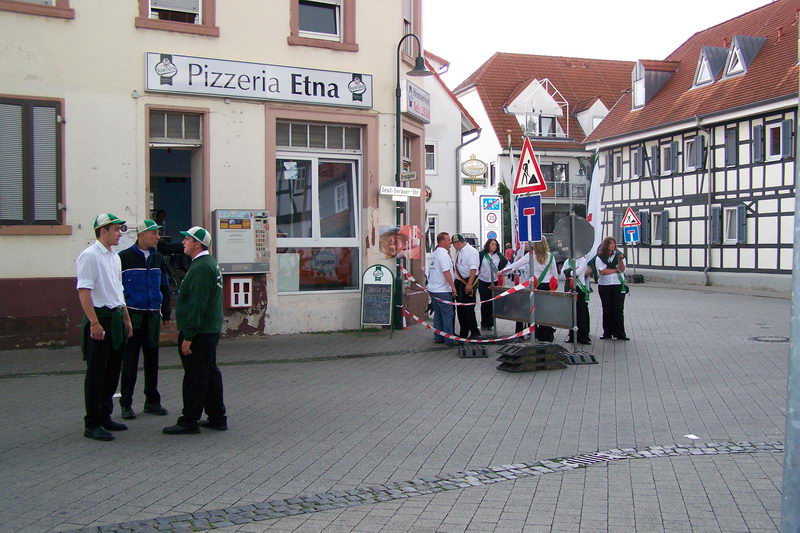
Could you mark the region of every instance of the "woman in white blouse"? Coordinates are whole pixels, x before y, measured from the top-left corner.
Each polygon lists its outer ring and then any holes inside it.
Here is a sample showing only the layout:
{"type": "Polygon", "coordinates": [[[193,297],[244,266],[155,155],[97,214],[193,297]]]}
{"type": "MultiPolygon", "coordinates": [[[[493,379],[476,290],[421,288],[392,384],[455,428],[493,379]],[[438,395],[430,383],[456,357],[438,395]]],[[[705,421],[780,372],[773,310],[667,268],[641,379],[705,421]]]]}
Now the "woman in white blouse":
{"type": "MultiPolygon", "coordinates": [[[[533,259],[534,275],[538,283],[537,290],[551,291],[551,279],[557,288],[558,272],[554,257],[550,252],[547,239],[532,243],[527,243],[526,248],[533,251],[533,259]]],[[[520,276],[520,283],[530,279],[529,266],[530,261],[528,251],[523,256],[505,268],[502,273],[517,270],[520,276]]],[[[548,326],[536,325],[535,338],[543,342],[553,342],[555,329],[548,326]]],[[[516,328],[517,333],[525,327],[523,323],[517,321],[516,328]]]]}
{"type": "Polygon", "coordinates": [[[487,300],[492,299],[492,292],[491,287],[497,284],[499,273],[507,265],[508,261],[500,252],[499,242],[495,239],[488,239],[485,244],[480,254],[480,264],[478,276],[478,286],[481,302],[481,329],[490,330],[494,327],[493,306],[493,302],[487,300]]]}

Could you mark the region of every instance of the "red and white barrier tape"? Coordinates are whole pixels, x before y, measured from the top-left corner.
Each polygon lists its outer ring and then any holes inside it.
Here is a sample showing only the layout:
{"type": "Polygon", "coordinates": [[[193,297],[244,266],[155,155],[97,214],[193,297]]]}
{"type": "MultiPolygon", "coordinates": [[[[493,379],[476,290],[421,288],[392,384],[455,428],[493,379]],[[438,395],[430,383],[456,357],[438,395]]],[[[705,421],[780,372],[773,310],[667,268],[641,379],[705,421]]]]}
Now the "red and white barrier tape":
{"type": "MultiPolygon", "coordinates": [[[[531,280],[528,280],[511,288],[492,298],[484,301],[482,300],[480,303],[484,303],[499,299],[519,291],[529,286],[531,280]]],[[[401,271],[406,278],[418,287],[423,290],[412,294],[418,294],[421,292],[429,292],[427,288],[417,282],[415,278],[405,268],[401,267],[401,271]]],[[[478,304],[479,302],[468,302],[469,303],[456,302],[445,300],[430,295],[431,298],[448,305],[457,306],[473,306],[478,304]]]]}
{"type": "Polygon", "coordinates": [[[431,325],[427,323],[409,311],[405,309],[403,311],[406,316],[408,316],[426,328],[431,330],[436,334],[451,340],[468,343],[483,344],[487,344],[506,341],[517,338],[521,338],[525,335],[531,334],[535,329],[535,325],[528,327],[513,335],[505,337],[493,339],[472,339],[464,338],[436,329],[431,325]]]}

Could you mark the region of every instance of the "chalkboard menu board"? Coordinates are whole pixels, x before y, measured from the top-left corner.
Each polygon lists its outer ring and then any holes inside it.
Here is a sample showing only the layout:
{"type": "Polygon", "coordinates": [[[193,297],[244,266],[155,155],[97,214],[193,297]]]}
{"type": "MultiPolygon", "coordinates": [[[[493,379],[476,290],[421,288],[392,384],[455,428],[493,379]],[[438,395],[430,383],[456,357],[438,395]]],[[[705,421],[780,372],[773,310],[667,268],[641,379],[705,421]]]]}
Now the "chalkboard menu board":
{"type": "Polygon", "coordinates": [[[394,277],[390,269],[382,265],[373,265],[366,270],[362,278],[362,300],[361,321],[362,325],[392,325],[392,306],[393,300],[392,296],[394,277]]]}

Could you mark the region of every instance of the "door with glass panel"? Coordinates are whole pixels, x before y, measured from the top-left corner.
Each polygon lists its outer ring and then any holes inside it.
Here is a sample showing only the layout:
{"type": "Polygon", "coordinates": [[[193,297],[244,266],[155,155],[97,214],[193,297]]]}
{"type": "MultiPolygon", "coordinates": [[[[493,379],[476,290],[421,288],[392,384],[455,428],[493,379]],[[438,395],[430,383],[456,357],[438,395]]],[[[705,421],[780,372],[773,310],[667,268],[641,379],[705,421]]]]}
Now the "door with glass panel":
{"type": "Polygon", "coordinates": [[[279,153],[276,162],[276,223],[279,272],[278,292],[317,291],[359,289],[359,222],[358,217],[359,161],[347,158],[323,157],[279,153]]]}

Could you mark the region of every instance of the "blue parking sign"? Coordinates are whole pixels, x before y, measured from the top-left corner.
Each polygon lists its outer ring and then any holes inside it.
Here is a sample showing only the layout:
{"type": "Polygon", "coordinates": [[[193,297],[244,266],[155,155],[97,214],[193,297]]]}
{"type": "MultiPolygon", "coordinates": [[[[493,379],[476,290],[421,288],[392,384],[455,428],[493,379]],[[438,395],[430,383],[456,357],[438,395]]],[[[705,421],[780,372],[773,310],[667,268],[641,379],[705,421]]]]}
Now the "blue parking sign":
{"type": "Polygon", "coordinates": [[[637,244],[640,240],[640,226],[636,225],[637,226],[629,226],[622,228],[624,233],[624,242],[627,244],[637,244]]]}
{"type": "Polygon", "coordinates": [[[542,240],[541,197],[538,194],[533,196],[519,197],[517,214],[518,218],[519,238],[521,242],[536,242],[542,240]]]}

